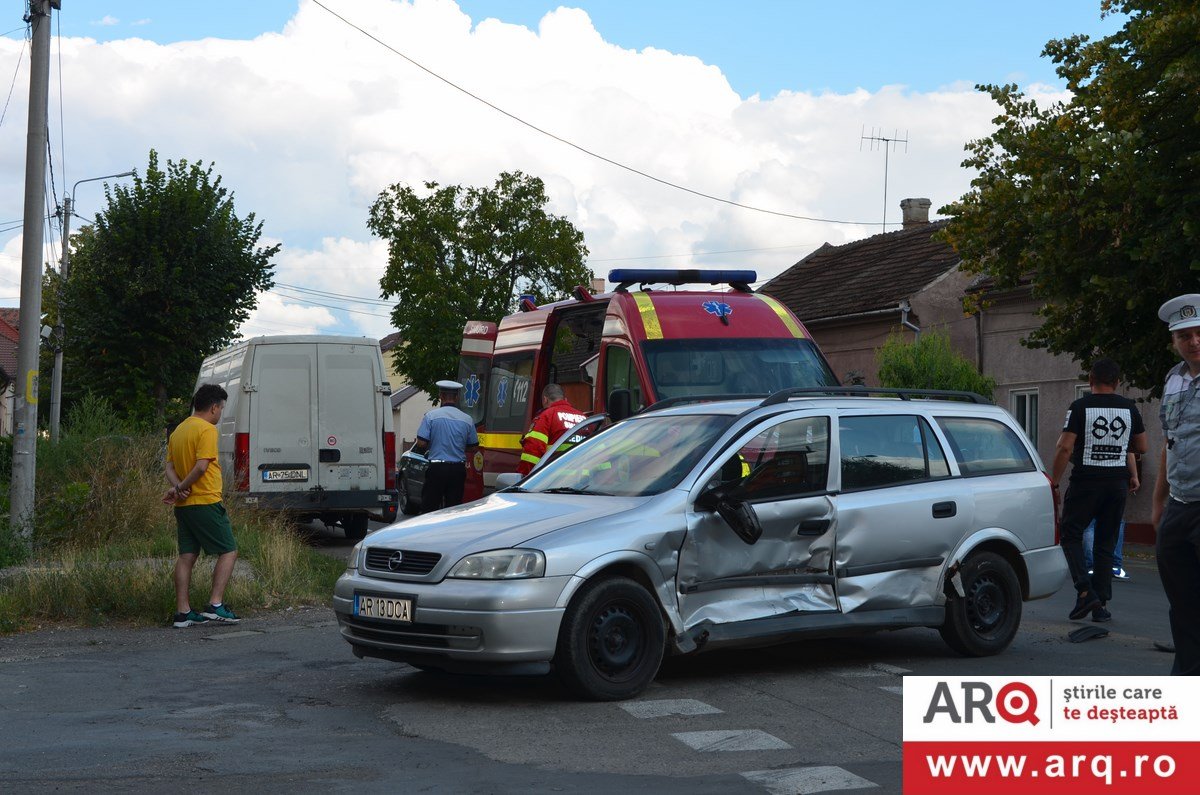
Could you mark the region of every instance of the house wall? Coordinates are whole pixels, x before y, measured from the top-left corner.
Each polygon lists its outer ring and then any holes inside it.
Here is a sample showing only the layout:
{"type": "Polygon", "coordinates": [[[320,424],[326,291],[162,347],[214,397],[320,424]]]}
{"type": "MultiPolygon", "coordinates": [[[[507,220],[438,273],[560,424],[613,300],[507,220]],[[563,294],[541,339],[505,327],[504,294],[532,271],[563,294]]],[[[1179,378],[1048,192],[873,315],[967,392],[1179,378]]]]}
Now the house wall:
{"type": "MultiPolygon", "coordinates": [[[[1036,390],[1038,398],[1037,448],[1047,469],[1052,467],[1056,442],[1063,426],[1067,409],[1079,394],[1077,387],[1087,387],[1087,378],[1082,365],[1068,356],[1051,354],[1043,349],[1028,349],[1019,342],[1039,327],[1041,320],[1035,313],[1041,304],[1033,300],[1027,289],[1019,292],[988,296],[988,306],[981,313],[983,372],[996,379],[995,403],[1013,411],[1014,392],[1036,390]]],[[[1129,497],[1126,508],[1126,541],[1153,543],[1153,532],[1150,526],[1151,496],[1158,468],[1158,462],[1164,441],[1158,421],[1159,401],[1147,399],[1145,391],[1122,388],[1118,392],[1139,402],[1139,409],[1146,427],[1149,449],[1141,464],[1141,487],[1138,493],[1129,497]]]]}
{"type": "MultiPolygon", "coordinates": [[[[900,331],[909,342],[915,337],[912,331],[901,326],[901,313],[897,310],[862,317],[806,324],[841,383],[850,384],[852,371],[861,374],[867,386],[879,386],[876,354],[891,334],[900,331]]],[[[938,329],[948,333],[955,350],[974,363],[977,359],[976,322],[973,317],[965,315],[962,309],[962,299],[971,278],[956,268],[936,279],[909,299],[911,310],[909,320],[924,331],[938,329]]]]}
{"type": "MultiPolygon", "coordinates": [[[[397,457],[406,450],[415,439],[420,422],[425,413],[434,407],[433,399],[426,393],[419,393],[409,398],[393,410],[394,431],[397,439],[397,457]]],[[[388,381],[394,394],[409,385],[406,379],[396,371],[391,349],[383,352],[388,381]]]]}

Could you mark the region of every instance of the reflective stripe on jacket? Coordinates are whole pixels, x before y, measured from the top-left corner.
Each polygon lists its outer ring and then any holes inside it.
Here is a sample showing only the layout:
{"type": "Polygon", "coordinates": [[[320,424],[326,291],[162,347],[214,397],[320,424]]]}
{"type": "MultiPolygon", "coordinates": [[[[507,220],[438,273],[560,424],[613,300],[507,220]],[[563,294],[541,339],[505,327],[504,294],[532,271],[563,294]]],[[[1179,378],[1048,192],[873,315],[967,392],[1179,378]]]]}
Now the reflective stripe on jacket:
{"type": "Polygon", "coordinates": [[[537,415],[530,430],[522,439],[522,453],[518,467],[518,472],[523,475],[527,474],[545,453],[546,449],[565,433],[569,428],[585,419],[584,415],[578,412],[565,398],[552,403],[537,415]]]}

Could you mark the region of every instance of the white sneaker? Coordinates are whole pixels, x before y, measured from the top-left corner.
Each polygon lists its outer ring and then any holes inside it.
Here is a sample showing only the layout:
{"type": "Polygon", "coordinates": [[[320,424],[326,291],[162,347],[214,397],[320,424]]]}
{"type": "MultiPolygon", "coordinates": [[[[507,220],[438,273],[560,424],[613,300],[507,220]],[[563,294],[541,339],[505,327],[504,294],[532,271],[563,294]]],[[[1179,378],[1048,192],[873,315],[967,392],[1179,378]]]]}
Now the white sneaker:
{"type": "Polygon", "coordinates": [[[1114,567],[1113,572],[1113,579],[1118,580],[1123,580],[1127,581],[1131,579],[1130,575],[1126,571],[1123,567],[1114,567]]]}

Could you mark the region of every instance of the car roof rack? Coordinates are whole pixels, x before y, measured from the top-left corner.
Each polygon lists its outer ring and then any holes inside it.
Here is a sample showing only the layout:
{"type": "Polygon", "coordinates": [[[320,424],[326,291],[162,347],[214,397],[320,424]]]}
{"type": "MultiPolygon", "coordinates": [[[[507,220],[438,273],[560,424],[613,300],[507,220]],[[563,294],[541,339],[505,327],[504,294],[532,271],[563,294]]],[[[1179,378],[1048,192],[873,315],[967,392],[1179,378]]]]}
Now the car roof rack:
{"type": "Polygon", "coordinates": [[[902,400],[910,400],[914,398],[923,398],[968,401],[972,403],[989,405],[991,401],[976,392],[932,389],[902,389],[879,387],[850,386],[799,387],[781,390],[770,395],[759,406],[764,407],[785,403],[793,397],[843,396],[856,397],[892,397],[902,400]]]}
{"type": "Polygon", "coordinates": [[[758,400],[770,397],[764,393],[739,393],[735,394],[703,394],[678,396],[662,399],[646,407],[645,411],[657,410],[686,404],[725,401],[746,400],[758,400]]]}

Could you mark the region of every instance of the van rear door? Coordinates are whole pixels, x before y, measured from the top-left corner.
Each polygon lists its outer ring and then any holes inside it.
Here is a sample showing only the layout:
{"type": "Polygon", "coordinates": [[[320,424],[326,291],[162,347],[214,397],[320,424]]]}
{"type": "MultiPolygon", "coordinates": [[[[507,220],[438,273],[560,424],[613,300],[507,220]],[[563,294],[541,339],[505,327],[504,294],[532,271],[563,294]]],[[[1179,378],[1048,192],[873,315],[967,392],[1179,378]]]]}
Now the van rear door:
{"type": "Polygon", "coordinates": [[[383,453],[383,400],[378,388],[386,382],[377,349],[369,345],[322,344],[317,351],[318,397],[316,404],[316,440],[319,450],[319,468],[316,485],[327,491],[380,490],[385,489],[383,453]]]}
{"type": "Polygon", "coordinates": [[[254,391],[244,396],[250,403],[249,485],[251,492],[282,492],[305,491],[317,485],[317,402],[315,398],[318,379],[316,345],[309,343],[258,344],[253,348],[251,385],[254,391]]]}

